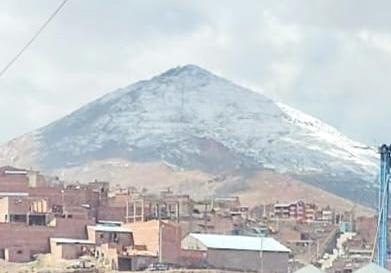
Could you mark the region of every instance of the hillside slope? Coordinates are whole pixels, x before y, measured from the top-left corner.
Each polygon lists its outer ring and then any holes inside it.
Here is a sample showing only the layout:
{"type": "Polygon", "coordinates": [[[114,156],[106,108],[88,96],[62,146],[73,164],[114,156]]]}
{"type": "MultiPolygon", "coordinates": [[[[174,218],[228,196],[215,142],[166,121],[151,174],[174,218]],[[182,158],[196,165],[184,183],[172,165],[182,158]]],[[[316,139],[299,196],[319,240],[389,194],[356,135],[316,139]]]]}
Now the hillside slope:
{"type": "Polygon", "coordinates": [[[108,94],[61,119],[38,130],[11,141],[0,147],[0,164],[11,164],[16,166],[41,168],[52,171],[60,169],[84,166],[95,160],[101,161],[116,158],[130,162],[148,163],[159,162],[190,170],[199,170],[209,174],[238,173],[244,176],[250,175],[257,170],[271,170],[292,175],[318,187],[348,198],[364,203],[375,196],[376,155],[375,151],[344,136],[332,127],[306,114],[228,81],[194,65],[188,65],[172,69],[147,81],[141,81],[108,94]]]}

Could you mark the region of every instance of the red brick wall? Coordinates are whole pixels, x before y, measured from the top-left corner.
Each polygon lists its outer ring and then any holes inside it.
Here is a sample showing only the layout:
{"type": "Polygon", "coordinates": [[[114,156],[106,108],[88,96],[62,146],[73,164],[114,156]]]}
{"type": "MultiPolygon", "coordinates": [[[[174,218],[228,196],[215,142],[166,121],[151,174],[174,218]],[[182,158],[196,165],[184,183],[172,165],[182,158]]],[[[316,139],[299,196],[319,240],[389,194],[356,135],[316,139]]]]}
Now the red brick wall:
{"type": "Polygon", "coordinates": [[[97,220],[101,220],[118,221],[125,221],[126,213],[126,207],[118,207],[104,206],[100,206],[98,210],[97,216],[97,220]]]}
{"type": "Polygon", "coordinates": [[[23,246],[19,247],[9,248],[5,250],[5,259],[10,262],[27,262],[31,260],[31,255],[30,250],[26,247],[23,246]]]}
{"type": "Polygon", "coordinates": [[[88,220],[84,219],[67,219],[57,218],[56,221],[57,222],[55,230],[53,234],[53,237],[65,237],[67,238],[86,239],[87,237],[86,225],[94,225],[95,221],[91,219],[88,220]]]}
{"type": "Polygon", "coordinates": [[[173,263],[176,264],[180,262],[181,250],[181,231],[179,227],[179,226],[173,224],[167,223],[162,223],[162,259],[163,262],[173,263]]]}
{"type": "Polygon", "coordinates": [[[56,219],[57,223],[56,227],[40,226],[30,226],[23,224],[0,224],[0,249],[5,249],[11,247],[20,247],[22,246],[30,249],[32,254],[49,252],[49,237],[59,237],[83,239],[87,238],[85,225],[90,225],[94,222],[90,220],[62,219],[56,219]]]}
{"type": "Polygon", "coordinates": [[[0,176],[0,192],[27,192],[28,188],[28,181],[29,181],[27,177],[23,175],[16,175],[8,176],[10,175],[6,175],[4,176],[0,176]]]}
{"type": "Polygon", "coordinates": [[[11,247],[19,247],[23,246],[29,248],[35,253],[42,252],[49,252],[49,238],[54,232],[54,228],[50,227],[40,226],[29,226],[22,224],[0,224],[0,248],[5,249],[11,247]]]}
{"type": "Polygon", "coordinates": [[[134,239],[136,245],[146,245],[147,250],[158,255],[160,242],[159,236],[160,230],[159,226],[161,225],[162,229],[162,261],[170,263],[179,263],[179,258],[181,254],[181,230],[179,226],[163,221],[153,220],[146,222],[139,222],[126,224],[133,232],[134,239]]]}
{"type": "Polygon", "coordinates": [[[99,203],[99,193],[94,192],[90,189],[65,189],[63,193],[61,187],[37,187],[35,188],[29,188],[28,191],[31,196],[45,198],[49,201],[49,206],[55,205],[53,204],[60,205],[64,205],[70,207],[75,206],[79,206],[83,204],[89,204],[93,207],[96,207],[99,203]]]}
{"type": "Polygon", "coordinates": [[[203,267],[207,265],[206,258],[207,254],[206,251],[185,250],[182,250],[181,253],[180,265],[184,266],[185,267],[196,268],[203,267]]]}
{"type": "Polygon", "coordinates": [[[8,202],[9,200],[8,206],[8,210],[10,214],[25,214],[30,211],[30,209],[31,199],[24,197],[8,197],[8,202]]]}
{"type": "Polygon", "coordinates": [[[61,189],[56,187],[37,187],[35,188],[30,188],[29,187],[28,192],[31,197],[37,197],[45,199],[48,201],[48,206],[50,207],[54,204],[62,204],[61,191],[61,189]]]}

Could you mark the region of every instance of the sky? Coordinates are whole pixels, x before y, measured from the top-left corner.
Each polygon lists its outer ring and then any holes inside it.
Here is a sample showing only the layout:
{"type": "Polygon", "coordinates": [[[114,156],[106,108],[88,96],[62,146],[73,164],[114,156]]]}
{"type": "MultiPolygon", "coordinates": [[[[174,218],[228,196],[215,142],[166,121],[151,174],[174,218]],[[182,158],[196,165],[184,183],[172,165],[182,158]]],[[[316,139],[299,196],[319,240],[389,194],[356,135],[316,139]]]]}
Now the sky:
{"type": "MultiPolygon", "coordinates": [[[[198,65],[231,80],[312,115],[333,126],[350,137],[370,145],[376,145],[381,142],[391,142],[391,124],[388,119],[391,115],[391,91],[389,87],[391,80],[391,4],[389,0],[368,1],[364,0],[288,0],[284,1],[248,0],[239,1],[235,0],[142,0],[69,0],[61,12],[32,45],[0,80],[0,142],[6,141],[47,124],[75,110],[81,106],[109,92],[138,80],[147,79],[170,68],[190,63],[198,65]]],[[[28,1],[22,0],[0,0],[0,69],[4,66],[30,38],[61,2],[53,0],[28,1]]]]}

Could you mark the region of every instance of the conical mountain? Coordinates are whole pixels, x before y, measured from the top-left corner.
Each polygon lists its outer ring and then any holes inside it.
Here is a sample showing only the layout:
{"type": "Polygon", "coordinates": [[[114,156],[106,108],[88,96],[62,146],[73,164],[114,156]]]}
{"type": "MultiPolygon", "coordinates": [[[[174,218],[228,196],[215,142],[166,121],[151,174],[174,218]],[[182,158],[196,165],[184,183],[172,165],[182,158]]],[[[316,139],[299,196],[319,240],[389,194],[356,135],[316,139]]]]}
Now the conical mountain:
{"type": "Polygon", "coordinates": [[[246,89],[195,65],[187,65],[171,69],[160,75],[148,80],[138,82],[117,90],[84,106],[71,114],[33,132],[13,140],[0,147],[0,163],[51,170],[82,166],[93,160],[106,160],[117,158],[131,162],[164,162],[184,169],[195,170],[216,174],[233,172],[246,174],[255,170],[266,169],[295,176],[321,188],[345,197],[362,202],[372,202],[368,196],[374,197],[375,190],[374,179],[376,174],[377,156],[374,150],[348,138],[332,127],[312,117],[279,102],[274,101],[259,93],[246,89]]]}

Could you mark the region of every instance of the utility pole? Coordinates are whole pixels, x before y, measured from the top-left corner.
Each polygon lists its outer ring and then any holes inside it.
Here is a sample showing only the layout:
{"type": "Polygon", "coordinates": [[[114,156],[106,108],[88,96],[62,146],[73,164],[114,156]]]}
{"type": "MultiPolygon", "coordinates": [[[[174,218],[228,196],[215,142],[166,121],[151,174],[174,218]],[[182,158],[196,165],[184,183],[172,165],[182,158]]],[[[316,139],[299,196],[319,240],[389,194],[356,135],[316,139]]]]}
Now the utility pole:
{"type": "Polygon", "coordinates": [[[376,261],[378,265],[384,268],[388,267],[387,266],[388,250],[388,225],[389,203],[389,180],[390,176],[391,156],[391,146],[389,147],[384,144],[379,148],[380,158],[379,188],[378,199],[378,221],[377,246],[377,257],[376,261]]]}
{"type": "Polygon", "coordinates": [[[163,237],[162,239],[163,235],[163,232],[162,227],[163,229],[162,222],[159,217],[158,223],[159,221],[159,254],[158,259],[159,263],[162,263],[162,253],[163,247],[162,248],[163,237]]]}
{"type": "Polygon", "coordinates": [[[207,216],[207,203],[205,200],[204,209],[204,232],[207,233],[208,233],[208,229],[207,224],[208,221],[207,216]]]}
{"type": "Polygon", "coordinates": [[[316,259],[318,262],[319,256],[319,239],[316,239],[316,259]]]}
{"type": "Polygon", "coordinates": [[[62,206],[62,212],[64,216],[66,214],[65,201],[64,192],[66,191],[63,189],[61,189],[62,206]]]}
{"type": "Polygon", "coordinates": [[[264,260],[263,253],[263,243],[264,237],[262,237],[261,240],[261,249],[260,253],[261,265],[261,271],[259,272],[263,273],[263,267],[264,263],[263,258],[264,260]]]}
{"type": "Polygon", "coordinates": [[[129,198],[126,202],[126,212],[125,221],[126,223],[129,222],[129,198]]]}

